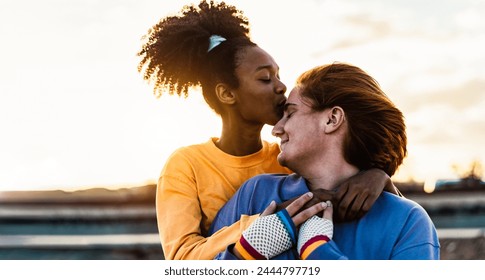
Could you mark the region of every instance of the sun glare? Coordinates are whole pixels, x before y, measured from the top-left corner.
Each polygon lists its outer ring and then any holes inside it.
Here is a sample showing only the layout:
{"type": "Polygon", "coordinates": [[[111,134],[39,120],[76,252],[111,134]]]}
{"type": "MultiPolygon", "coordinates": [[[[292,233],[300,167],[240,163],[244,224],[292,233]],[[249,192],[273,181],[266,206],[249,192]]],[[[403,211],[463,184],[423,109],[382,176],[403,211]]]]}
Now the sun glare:
{"type": "Polygon", "coordinates": [[[424,183],[424,191],[427,193],[431,193],[435,191],[436,184],[436,180],[434,179],[426,179],[424,183]]]}

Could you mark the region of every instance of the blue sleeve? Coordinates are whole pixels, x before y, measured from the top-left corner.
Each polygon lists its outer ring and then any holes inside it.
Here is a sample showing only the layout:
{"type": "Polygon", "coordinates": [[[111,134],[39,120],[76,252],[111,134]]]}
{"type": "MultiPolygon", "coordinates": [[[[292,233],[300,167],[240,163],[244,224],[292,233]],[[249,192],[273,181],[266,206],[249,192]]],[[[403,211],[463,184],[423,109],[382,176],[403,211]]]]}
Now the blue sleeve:
{"type": "Polygon", "coordinates": [[[440,248],[439,241],[435,227],[425,210],[419,206],[415,206],[412,210],[401,232],[400,238],[395,245],[391,259],[400,260],[438,260],[440,257],[440,248]]]}
{"type": "MultiPolygon", "coordinates": [[[[369,242],[368,245],[375,249],[379,250],[377,255],[358,252],[366,248],[363,246],[353,246],[349,247],[349,243],[341,244],[342,249],[346,248],[355,254],[349,253],[351,256],[343,253],[335,241],[331,240],[315,249],[307,258],[314,260],[334,260],[354,258],[361,259],[366,256],[373,256],[372,259],[408,260],[436,260],[440,258],[440,248],[439,241],[436,230],[429,216],[426,212],[420,205],[413,202],[408,202],[404,203],[399,203],[400,207],[393,207],[397,210],[392,213],[393,220],[387,214],[383,220],[379,219],[382,215],[382,211],[376,212],[376,209],[358,222],[362,231],[358,235],[353,242],[369,242]],[[369,236],[362,235],[365,231],[369,236]],[[379,225],[386,227],[379,229],[379,225]]],[[[344,235],[341,242],[349,242],[344,235]]],[[[388,202],[384,204],[380,203],[381,206],[389,206],[388,202]]],[[[347,234],[354,232],[352,230],[344,232],[347,234]]]]}

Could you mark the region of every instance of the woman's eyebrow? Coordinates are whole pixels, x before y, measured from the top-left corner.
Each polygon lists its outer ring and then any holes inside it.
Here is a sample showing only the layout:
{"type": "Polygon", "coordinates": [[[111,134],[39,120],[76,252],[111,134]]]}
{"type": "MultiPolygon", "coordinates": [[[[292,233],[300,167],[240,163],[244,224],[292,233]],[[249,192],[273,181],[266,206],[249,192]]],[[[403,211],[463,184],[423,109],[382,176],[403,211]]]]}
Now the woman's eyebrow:
{"type": "Polygon", "coordinates": [[[275,69],[274,65],[268,64],[264,65],[261,65],[257,67],[255,71],[256,71],[256,72],[261,70],[266,69],[270,71],[274,69],[277,71],[279,70],[279,67],[276,67],[275,69]]]}

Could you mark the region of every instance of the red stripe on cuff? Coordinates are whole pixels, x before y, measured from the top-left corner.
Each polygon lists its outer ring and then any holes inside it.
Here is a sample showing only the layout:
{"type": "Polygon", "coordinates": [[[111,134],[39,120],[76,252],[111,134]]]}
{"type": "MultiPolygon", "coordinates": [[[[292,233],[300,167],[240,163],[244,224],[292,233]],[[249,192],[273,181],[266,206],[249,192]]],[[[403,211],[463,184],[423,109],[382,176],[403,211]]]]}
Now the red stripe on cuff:
{"type": "Polygon", "coordinates": [[[264,260],[268,259],[266,257],[262,255],[248,243],[244,237],[244,236],[241,235],[241,237],[239,241],[242,247],[252,256],[257,260],[264,260]]]}
{"type": "Polygon", "coordinates": [[[300,254],[304,252],[308,246],[309,246],[314,243],[318,241],[323,241],[328,242],[330,240],[327,236],[323,235],[317,235],[308,240],[302,247],[300,251],[300,254]]]}

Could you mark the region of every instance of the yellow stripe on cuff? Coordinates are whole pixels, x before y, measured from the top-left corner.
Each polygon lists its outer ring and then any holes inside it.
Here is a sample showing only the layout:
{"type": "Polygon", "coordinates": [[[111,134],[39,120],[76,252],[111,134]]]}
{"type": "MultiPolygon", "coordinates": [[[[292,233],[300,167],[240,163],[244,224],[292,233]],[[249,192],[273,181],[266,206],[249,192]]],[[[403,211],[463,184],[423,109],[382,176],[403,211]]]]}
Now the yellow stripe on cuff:
{"type": "Polygon", "coordinates": [[[237,250],[240,254],[245,260],[255,260],[255,258],[250,254],[246,251],[239,241],[235,244],[234,250],[237,250]]]}
{"type": "Polygon", "coordinates": [[[321,245],[326,244],[324,243],[328,243],[327,242],[323,240],[319,240],[308,246],[307,247],[301,254],[301,259],[306,259],[315,249],[321,245]]]}

